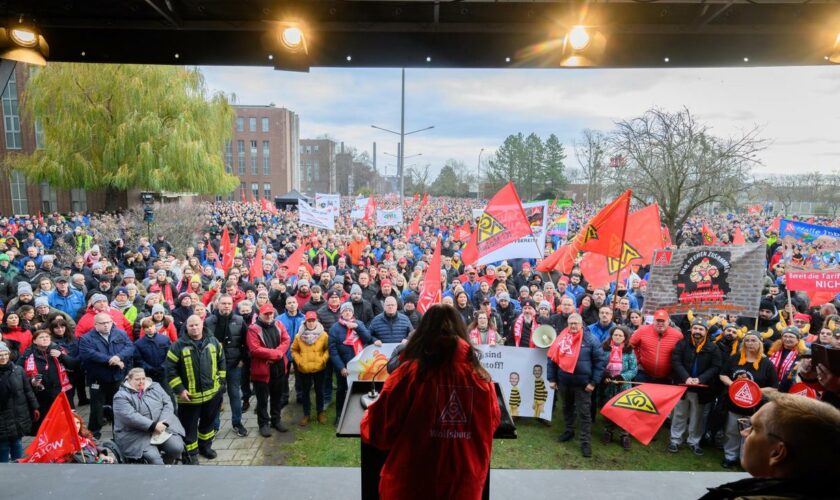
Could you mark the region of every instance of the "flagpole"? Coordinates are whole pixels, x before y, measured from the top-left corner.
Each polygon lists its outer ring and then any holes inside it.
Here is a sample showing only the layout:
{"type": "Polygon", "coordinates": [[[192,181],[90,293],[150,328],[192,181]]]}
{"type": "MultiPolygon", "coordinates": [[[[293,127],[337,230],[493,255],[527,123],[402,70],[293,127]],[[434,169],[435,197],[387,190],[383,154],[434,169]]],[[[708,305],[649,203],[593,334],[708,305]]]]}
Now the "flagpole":
{"type": "Polygon", "coordinates": [[[620,252],[618,259],[618,269],[616,275],[613,292],[613,309],[616,308],[618,301],[618,285],[623,267],[623,263],[624,247],[626,235],[627,221],[629,217],[630,204],[632,193],[632,191],[628,189],[628,200],[625,215],[625,220],[622,229],[620,252]]]}

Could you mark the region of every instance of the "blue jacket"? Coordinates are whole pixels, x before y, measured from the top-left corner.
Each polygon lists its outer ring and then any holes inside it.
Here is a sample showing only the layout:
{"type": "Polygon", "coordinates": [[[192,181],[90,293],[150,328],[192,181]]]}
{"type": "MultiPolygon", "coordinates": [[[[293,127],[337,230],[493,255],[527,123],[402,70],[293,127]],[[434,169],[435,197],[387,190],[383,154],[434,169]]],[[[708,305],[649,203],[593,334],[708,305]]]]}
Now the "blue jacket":
{"type": "Polygon", "coordinates": [[[379,340],[383,343],[398,343],[405,339],[413,329],[409,318],[403,313],[397,312],[393,318],[388,318],[383,312],[373,318],[369,327],[370,333],[373,338],[379,340]]]}
{"type": "MultiPolygon", "coordinates": [[[[340,370],[346,367],[346,365],[355,355],[353,347],[349,345],[345,345],[344,342],[348,330],[341,323],[337,322],[329,329],[329,347],[330,359],[336,370],[340,370]]],[[[363,345],[367,345],[374,342],[368,330],[361,321],[357,320],[357,334],[362,341],[363,345]]]]}
{"type": "Polygon", "coordinates": [[[80,338],[79,351],[82,364],[87,374],[88,383],[100,382],[104,383],[119,382],[123,380],[132,366],[132,362],[134,355],[134,345],[124,331],[112,326],[108,342],[94,329],[87,332],[80,338]],[[109,359],[116,354],[124,362],[124,369],[108,365],[109,359]]]}
{"type": "Polygon", "coordinates": [[[43,245],[46,249],[51,249],[54,244],[54,237],[51,233],[47,232],[41,232],[40,230],[35,233],[35,237],[40,240],[43,245]]]}
{"type": "Polygon", "coordinates": [[[291,346],[300,327],[305,322],[305,315],[300,312],[299,309],[297,316],[289,316],[288,312],[281,314],[278,318],[285,328],[290,338],[290,347],[287,352],[287,359],[291,361],[291,346]]]}
{"type": "Polygon", "coordinates": [[[611,322],[604,328],[598,320],[597,322],[587,327],[587,330],[594,335],[599,342],[603,344],[610,336],[610,330],[615,326],[615,322],[611,322]]]}
{"type": "Polygon", "coordinates": [[[601,382],[607,359],[600,342],[588,331],[584,329],[578,360],[573,374],[564,372],[549,358],[547,362],[547,380],[558,384],[582,387],[588,384],[596,385],[601,382]]]}
{"type": "Polygon", "coordinates": [[[77,314],[85,305],[84,295],[80,292],[71,288],[68,288],[68,296],[62,296],[57,289],[49,293],[48,298],[48,302],[50,306],[67,314],[76,321],[78,319],[77,314]]]}
{"type": "Polygon", "coordinates": [[[471,303],[473,300],[474,293],[480,289],[481,281],[470,282],[469,280],[461,284],[471,303]]]}
{"type": "MultiPolygon", "coordinates": [[[[147,371],[156,372],[162,375],[163,365],[171,344],[169,337],[165,334],[158,333],[151,338],[144,334],[134,343],[135,353],[135,366],[140,367],[147,371]]],[[[162,378],[158,377],[160,382],[164,382],[162,378]]]]}

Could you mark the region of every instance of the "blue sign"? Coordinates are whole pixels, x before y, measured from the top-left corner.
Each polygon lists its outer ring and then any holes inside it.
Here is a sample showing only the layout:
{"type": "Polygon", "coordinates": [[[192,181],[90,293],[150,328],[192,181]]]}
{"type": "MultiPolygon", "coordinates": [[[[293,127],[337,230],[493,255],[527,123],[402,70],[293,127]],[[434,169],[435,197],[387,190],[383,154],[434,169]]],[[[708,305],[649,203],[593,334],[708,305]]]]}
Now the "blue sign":
{"type": "Polygon", "coordinates": [[[782,219],[780,223],[780,234],[782,238],[790,236],[798,241],[809,242],[814,240],[822,236],[829,236],[835,238],[840,239],[840,228],[817,225],[786,219],[782,219]]]}

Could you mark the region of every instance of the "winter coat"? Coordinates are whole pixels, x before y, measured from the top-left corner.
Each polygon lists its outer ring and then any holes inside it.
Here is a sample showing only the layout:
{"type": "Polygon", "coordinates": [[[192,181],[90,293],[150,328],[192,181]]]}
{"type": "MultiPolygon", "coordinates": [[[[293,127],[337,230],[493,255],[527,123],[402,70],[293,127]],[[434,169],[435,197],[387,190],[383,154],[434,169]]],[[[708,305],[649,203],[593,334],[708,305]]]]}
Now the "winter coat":
{"type": "Polygon", "coordinates": [[[39,408],[32,386],[24,371],[21,367],[10,362],[0,368],[0,440],[13,440],[30,434],[32,430],[32,412],[39,408]]]}
{"type": "MultiPolygon", "coordinates": [[[[631,381],[637,376],[638,367],[635,352],[622,352],[622,366],[620,374],[621,378],[626,381],[631,381]]],[[[607,398],[611,398],[620,392],[631,388],[631,384],[615,384],[609,383],[603,385],[604,388],[603,393],[607,398]]],[[[605,368],[611,354],[612,346],[604,350],[605,362],[605,368]]],[[[604,377],[608,376],[605,369],[604,377]]]]}
{"type": "Polygon", "coordinates": [[[205,330],[201,339],[195,341],[187,336],[181,337],[170,346],[164,366],[168,383],[173,391],[178,397],[178,404],[197,405],[212,400],[220,390],[221,382],[226,377],[224,352],[219,341],[205,330]],[[181,399],[180,394],[186,389],[189,394],[189,401],[181,399]]]}
{"type": "Polygon", "coordinates": [[[671,361],[675,384],[684,384],[687,378],[698,378],[700,384],[711,386],[706,388],[694,387],[689,387],[687,392],[697,392],[700,404],[711,402],[715,398],[714,384],[719,378],[723,363],[723,358],[719,348],[708,337],[698,352],[691,338],[687,338],[679,342],[671,353],[671,361]]]}
{"type": "MultiPolygon", "coordinates": [[[[305,315],[298,311],[298,314],[294,316],[290,316],[288,312],[279,315],[278,319],[284,326],[290,337],[290,345],[293,344],[298,331],[301,329],[305,319],[305,315]]],[[[287,353],[287,360],[290,361],[292,360],[291,348],[287,353]]]]}
{"type": "Polygon", "coordinates": [[[317,340],[311,345],[303,341],[300,335],[307,331],[305,325],[301,325],[299,332],[296,335],[291,348],[292,357],[294,361],[297,372],[308,374],[316,373],[324,370],[329,359],[328,335],[320,324],[316,324],[316,327],[310,332],[318,335],[317,340]]]}
{"type": "Polygon", "coordinates": [[[334,313],[327,304],[325,304],[317,310],[317,318],[319,323],[324,327],[325,331],[329,332],[333,325],[337,323],[340,317],[339,308],[334,313]]]}
{"type": "Polygon", "coordinates": [[[249,327],[247,333],[247,344],[251,360],[250,371],[251,381],[269,383],[271,376],[271,364],[278,364],[282,372],[286,374],[287,366],[287,359],[286,355],[290,347],[290,337],[282,323],[275,319],[271,326],[278,329],[278,343],[276,347],[268,347],[263,329],[265,325],[258,319],[254,324],[249,327]]]}
{"type": "MultiPolygon", "coordinates": [[[[353,346],[344,344],[347,333],[347,328],[340,323],[336,322],[329,331],[329,342],[330,360],[336,370],[340,370],[346,367],[346,365],[355,355],[353,346]]],[[[357,335],[361,340],[363,345],[367,345],[373,342],[373,340],[368,329],[359,321],[357,321],[357,335]]]]}
{"type": "Polygon", "coordinates": [[[411,499],[444,498],[478,500],[481,496],[490,465],[492,437],[500,421],[500,410],[492,381],[481,379],[467,359],[469,344],[460,340],[450,364],[429,371],[420,378],[416,361],[404,363],[388,377],[378,399],[365,413],[361,423],[362,441],[379,449],[390,451],[382,469],[379,494],[382,499],[411,499]]]}
{"type": "MultiPolygon", "coordinates": [[[[94,329],[95,317],[98,312],[91,306],[86,309],[86,311],[79,319],[76,326],[76,336],[80,337],[89,331],[94,329]]],[[[131,324],[119,310],[109,307],[105,312],[110,315],[114,323],[114,327],[127,333],[133,331],[131,324]]]]}
{"type": "Polygon", "coordinates": [[[132,366],[132,362],[134,355],[134,345],[124,331],[113,325],[107,342],[94,328],[81,337],[79,345],[79,356],[87,375],[87,383],[111,383],[123,380],[132,366]],[[124,368],[109,365],[108,362],[115,354],[124,362],[124,368]]]}
{"type": "Polygon", "coordinates": [[[165,375],[163,366],[167,356],[168,351],[171,346],[171,342],[168,336],[164,334],[156,333],[152,338],[144,334],[134,343],[135,349],[134,366],[142,368],[146,371],[147,375],[152,377],[156,377],[160,380],[164,380],[165,375]]]}
{"type": "MultiPolygon", "coordinates": [[[[227,369],[229,370],[237,366],[239,362],[243,360],[244,352],[247,348],[245,344],[247,331],[247,326],[244,319],[239,315],[235,313],[231,313],[231,318],[229,321],[229,334],[226,338],[222,339],[217,338],[224,348],[225,357],[227,364],[227,369]]],[[[220,317],[218,310],[207,316],[204,322],[208,335],[215,335],[215,329],[220,317]]]]}
{"type": "Polygon", "coordinates": [[[685,338],[679,329],[669,326],[661,337],[654,329],[653,325],[643,325],[630,337],[630,343],[635,350],[640,370],[650,377],[659,379],[671,377],[672,371],[671,355],[674,347],[685,338]]]}
{"type": "Polygon", "coordinates": [[[586,330],[583,330],[580,351],[574,373],[567,373],[562,370],[549,358],[547,362],[547,380],[561,385],[582,386],[589,384],[596,385],[601,382],[607,361],[601,344],[595,336],[586,330]]]}
{"type": "Polygon", "coordinates": [[[65,313],[69,316],[75,319],[77,312],[84,307],[84,297],[82,293],[72,289],[68,289],[68,294],[65,296],[61,295],[56,288],[48,296],[48,301],[50,306],[59,310],[65,313]]]}
{"type": "Polygon", "coordinates": [[[364,323],[369,327],[371,322],[374,317],[373,310],[370,302],[363,298],[358,302],[350,300],[354,308],[354,317],[360,320],[364,323]]]}
{"type": "Polygon", "coordinates": [[[384,312],[374,317],[369,326],[369,331],[372,337],[386,343],[398,343],[407,338],[408,334],[413,330],[410,320],[407,316],[399,312],[395,313],[394,317],[388,317],[384,312]]]}
{"type": "Polygon", "coordinates": [[[132,459],[142,458],[143,450],[150,446],[150,440],[153,430],[158,422],[165,422],[168,432],[184,437],[185,431],[174,411],[172,400],[159,383],[147,378],[142,397],[126,382],[122,384],[113,399],[114,427],[114,440],[122,454],[126,457],[132,459]]]}

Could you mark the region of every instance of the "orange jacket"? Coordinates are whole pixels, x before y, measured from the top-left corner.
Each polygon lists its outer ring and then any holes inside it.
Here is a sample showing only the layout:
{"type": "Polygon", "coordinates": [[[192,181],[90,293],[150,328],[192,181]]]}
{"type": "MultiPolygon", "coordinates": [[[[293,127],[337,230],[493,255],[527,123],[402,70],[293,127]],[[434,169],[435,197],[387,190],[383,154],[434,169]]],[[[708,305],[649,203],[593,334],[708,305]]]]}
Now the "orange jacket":
{"type": "Polygon", "coordinates": [[[377,448],[390,451],[382,470],[379,491],[381,499],[480,499],[489,468],[493,435],[500,422],[500,411],[492,382],[481,380],[466,359],[468,345],[462,341],[459,345],[452,364],[441,369],[427,372],[421,380],[417,378],[417,364],[411,361],[403,364],[389,376],[377,401],[368,409],[361,423],[361,433],[363,441],[377,448]]]}
{"type": "Polygon", "coordinates": [[[685,338],[679,329],[669,326],[661,337],[654,329],[653,325],[643,325],[630,337],[630,344],[634,348],[640,368],[650,377],[657,378],[668,378],[672,376],[671,354],[677,343],[685,338]]]}
{"type": "Polygon", "coordinates": [[[361,257],[364,248],[370,244],[366,238],[361,240],[354,240],[350,242],[347,246],[347,252],[353,265],[359,265],[361,257]]]}

